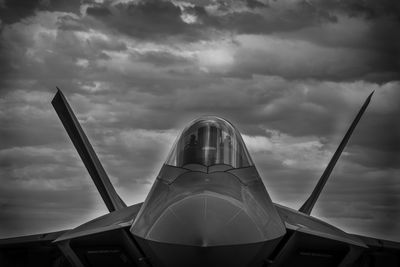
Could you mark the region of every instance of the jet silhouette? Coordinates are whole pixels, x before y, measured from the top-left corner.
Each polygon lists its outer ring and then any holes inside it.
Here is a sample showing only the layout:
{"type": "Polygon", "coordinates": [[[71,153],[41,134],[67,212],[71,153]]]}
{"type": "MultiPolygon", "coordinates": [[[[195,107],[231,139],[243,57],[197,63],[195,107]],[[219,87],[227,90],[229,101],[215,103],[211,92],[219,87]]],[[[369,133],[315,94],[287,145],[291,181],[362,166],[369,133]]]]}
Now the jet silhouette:
{"type": "Polygon", "coordinates": [[[95,184],[110,213],[70,230],[0,240],[0,266],[49,266],[56,267],[73,266],[77,267],[90,266],[154,266],[231,266],[267,267],[272,266],[400,266],[400,243],[350,234],[310,215],[315,204],[335,165],[370,101],[373,93],[368,96],[310,196],[298,211],[273,203],[239,132],[228,120],[213,116],[204,116],[193,121],[182,131],[160,171],[145,201],[128,207],[118,195],[62,92],[58,89],[52,103],[59,117],[95,184]]]}

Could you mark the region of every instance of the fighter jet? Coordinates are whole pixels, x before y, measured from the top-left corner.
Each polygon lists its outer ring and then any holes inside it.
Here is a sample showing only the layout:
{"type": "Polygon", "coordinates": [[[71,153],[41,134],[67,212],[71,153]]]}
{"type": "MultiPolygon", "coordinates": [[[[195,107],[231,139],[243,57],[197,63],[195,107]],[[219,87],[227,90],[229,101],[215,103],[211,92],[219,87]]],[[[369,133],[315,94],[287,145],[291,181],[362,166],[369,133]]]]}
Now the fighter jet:
{"type": "Polygon", "coordinates": [[[160,171],[145,201],[128,207],[115,190],[65,97],[58,88],[52,104],[95,184],[110,213],[69,230],[0,240],[0,266],[84,267],[135,266],[147,267],[172,266],[258,267],[295,266],[369,266],[400,266],[400,243],[352,234],[310,215],[319,196],[352,133],[367,107],[373,94],[369,95],[341,142],[310,196],[298,211],[272,202],[265,186],[238,130],[227,119],[211,116],[204,116],[193,121],[182,131],[160,171]]]}

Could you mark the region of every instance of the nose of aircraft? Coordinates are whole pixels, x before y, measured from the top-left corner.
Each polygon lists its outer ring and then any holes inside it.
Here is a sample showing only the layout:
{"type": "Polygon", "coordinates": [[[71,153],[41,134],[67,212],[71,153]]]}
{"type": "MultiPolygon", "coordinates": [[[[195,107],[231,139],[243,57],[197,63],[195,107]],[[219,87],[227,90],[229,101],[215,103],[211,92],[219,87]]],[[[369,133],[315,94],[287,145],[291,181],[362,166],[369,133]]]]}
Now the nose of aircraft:
{"type": "Polygon", "coordinates": [[[169,244],[203,247],[233,245],[256,243],[275,239],[282,236],[285,232],[285,228],[270,199],[260,179],[255,179],[249,185],[244,185],[242,181],[238,176],[250,177],[255,171],[254,167],[241,171],[242,175],[232,170],[235,173],[225,172],[206,173],[173,168],[169,166],[164,166],[158,179],[130,229],[133,234],[147,240],[169,244]],[[178,176],[173,182],[168,182],[161,177],[171,177],[178,176]],[[184,174],[175,174],[176,170],[184,171],[184,174]]]}
{"type": "Polygon", "coordinates": [[[286,230],[262,182],[240,135],[236,128],[224,119],[206,116],[191,123],[182,133],[173,147],[152,188],[130,230],[132,234],[144,251],[144,254],[157,261],[155,265],[168,266],[248,266],[249,262],[256,260],[261,254],[264,258],[270,253],[284,235],[286,230]]]}
{"type": "Polygon", "coordinates": [[[226,192],[222,193],[210,190],[202,190],[198,192],[192,192],[171,202],[167,203],[168,196],[174,196],[178,181],[168,190],[161,188],[168,185],[159,182],[160,187],[155,189],[152,193],[163,192],[165,197],[158,198],[167,201],[148,201],[155,206],[149,205],[143,209],[154,212],[143,212],[135,222],[130,231],[143,249],[146,255],[150,255],[155,265],[166,266],[254,266],[249,264],[253,262],[260,262],[272,252],[285,232],[278,218],[271,207],[262,208],[249,193],[247,196],[246,190],[228,184],[229,180],[224,181],[230,191],[239,190],[244,197],[241,201],[226,192]],[[164,206],[157,214],[152,207],[159,207],[164,206]]]}
{"type": "Polygon", "coordinates": [[[148,233],[147,238],[151,240],[168,243],[197,246],[214,246],[244,244],[260,242],[265,240],[263,232],[254,222],[241,203],[232,198],[210,192],[187,197],[174,203],[165,210],[154,224],[148,233]]]}

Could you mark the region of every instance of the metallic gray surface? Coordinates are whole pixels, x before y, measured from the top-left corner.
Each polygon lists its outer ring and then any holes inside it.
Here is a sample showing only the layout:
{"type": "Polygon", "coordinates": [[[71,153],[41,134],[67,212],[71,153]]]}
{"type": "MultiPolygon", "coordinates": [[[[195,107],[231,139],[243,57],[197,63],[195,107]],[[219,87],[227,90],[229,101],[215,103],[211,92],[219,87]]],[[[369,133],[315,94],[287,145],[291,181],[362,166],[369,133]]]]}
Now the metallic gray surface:
{"type": "Polygon", "coordinates": [[[52,104],[69,136],[81,158],[109,211],[111,212],[116,210],[120,210],[127,207],[117,193],[97,156],[86,135],[81,127],[68,102],[60,89],[59,88],[52,101],[52,104]]]}
{"type": "Polygon", "coordinates": [[[164,165],[148,197],[144,203],[131,229],[132,233],[136,236],[153,241],[165,243],[198,246],[216,246],[246,244],[262,242],[278,238],[285,234],[285,228],[263,185],[259,176],[246,186],[239,176],[254,176],[257,172],[254,167],[245,168],[242,175],[236,176],[227,171],[210,173],[194,171],[178,172],[175,167],[164,165]],[[171,177],[174,173],[178,177],[171,177]]]}

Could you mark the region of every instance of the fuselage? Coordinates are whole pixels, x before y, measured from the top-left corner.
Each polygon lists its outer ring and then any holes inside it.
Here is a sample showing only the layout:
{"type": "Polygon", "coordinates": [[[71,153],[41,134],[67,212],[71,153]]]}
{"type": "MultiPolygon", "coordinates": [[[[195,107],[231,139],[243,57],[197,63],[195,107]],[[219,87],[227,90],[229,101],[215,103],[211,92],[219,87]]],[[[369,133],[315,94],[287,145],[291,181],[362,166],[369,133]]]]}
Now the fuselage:
{"type": "Polygon", "coordinates": [[[166,163],[162,168],[149,194],[131,228],[131,233],[144,245],[149,247],[155,259],[165,266],[229,266],[236,265],[245,266],[254,261],[261,260],[256,257],[270,254],[286,232],[285,227],[269,196],[238,131],[226,120],[215,117],[202,117],[189,125],[182,133],[175,144],[166,163]],[[167,254],[164,246],[170,246],[167,254]],[[221,257],[228,252],[229,257],[221,257]],[[180,253],[181,257],[172,256],[180,253]]]}

